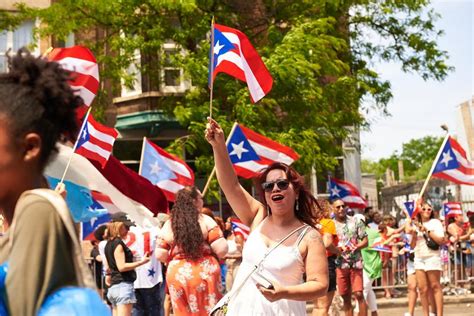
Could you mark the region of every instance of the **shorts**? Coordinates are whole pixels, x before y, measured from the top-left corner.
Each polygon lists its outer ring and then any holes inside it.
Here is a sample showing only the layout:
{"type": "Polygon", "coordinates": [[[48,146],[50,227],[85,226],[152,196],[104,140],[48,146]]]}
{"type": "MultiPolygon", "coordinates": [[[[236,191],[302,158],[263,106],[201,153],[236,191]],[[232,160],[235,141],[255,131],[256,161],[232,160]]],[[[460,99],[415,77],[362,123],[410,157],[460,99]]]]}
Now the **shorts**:
{"type": "Polygon", "coordinates": [[[430,271],[443,271],[442,267],[441,260],[440,256],[434,256],[422,258],[419,258],[415,256],[414,265],[415,270],[430,271]]]}
{"type": "Polygon", "coordinates": [[[328,274],[329,279],[328,292],[332,292],[336,290],[337,286],[336,279],[337,279],[336,274],[336,266],[335,261],[336,257],[335,256],[331,256],[327,258],[328,260],[328,264],[329,276],[328,274]]]}
{"type": "Polygon", "coordinates": [[[410,275],[415,274],[416,271],[414,265],[414,261],[412,261],[408,259],[407,262],[406,269],[407,267],[407,275],[410,275]]]}
{"type": "Polygon", "coordinates": [[[457,252],[451,254],[451,262],[457,265],[461,265],[461,264],[466,268],[470,268],[472,264],[472,255],[471,253],[467,254],[461,251],[457,251],[457,252]]]}
{"type": "Polygon", "coordinates": [[[112,285],[108,290],[107,297],[111,303],[113,307],[118,305],[135,304],[137,300],[136,299],[133,283],[127,282],[120,282],[122,283],[112,285]]]}
{"type": "Polygon", "coordinates": [[[357,292],[363,292],[363,273],[362,269],[344,269],[336,268],[337,280],[337,285],[339,293],[342,296],[357,292]]]}

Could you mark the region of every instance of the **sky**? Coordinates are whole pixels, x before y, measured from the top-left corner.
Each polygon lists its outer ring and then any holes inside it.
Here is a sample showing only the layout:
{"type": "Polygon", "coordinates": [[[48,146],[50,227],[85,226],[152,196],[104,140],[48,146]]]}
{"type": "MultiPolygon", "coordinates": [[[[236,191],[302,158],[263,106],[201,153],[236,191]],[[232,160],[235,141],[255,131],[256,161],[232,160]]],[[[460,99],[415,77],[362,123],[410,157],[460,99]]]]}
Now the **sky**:
{"type": "Polygon", "coordinates": [[[401,154],[402,144],[416,138],[421,138],[425,136],[444,136],[445,132],[439,126],[446,123],[452,134],[456,133],[456,122],[460,104],[470,99],[474,93],[474,81],[473,77],[474,61],[473,51],[474,43],[473,30],[474,0],[434,0],[430,6],[442,16],[435,23],[438,29],[442,29],[445,33],[438,41],[440,49],[447,51],[449,55],[448,65],[454,66],[455,70],[449,73],[447,78],[441,82],[431,80],[425,81],[417,74],[404,73],[400,69],[400,64],[391,63],[377,64],[375,68],[382,78],[391,82],[393,98],[387,107],[391,116],[385,117],[378,113],[369,113],[367,118],[371,123],[370,131],[361,131],[362,158],[372,160],[388,157],[397,150],[401,154]]]}

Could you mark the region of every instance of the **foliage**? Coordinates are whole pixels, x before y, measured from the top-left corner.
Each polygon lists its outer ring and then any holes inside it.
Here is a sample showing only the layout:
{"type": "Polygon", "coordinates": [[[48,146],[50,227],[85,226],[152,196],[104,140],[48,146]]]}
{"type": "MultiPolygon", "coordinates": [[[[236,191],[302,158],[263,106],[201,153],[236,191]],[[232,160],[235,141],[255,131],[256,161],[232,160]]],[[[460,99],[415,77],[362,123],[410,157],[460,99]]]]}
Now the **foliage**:
{"type": "MultiPolygon", "coordinates": [[[[168,98],[161,106],[175,115],[181,125],[189,130],[189,137],[179,140],[169,148],[180,152],[184,148],[195,156],[198,173],[209,173],[213,165],[210,159],[210,148],[202,137],[206,117],[209,112],[209,92],[207,86],[210,20],[214,15],[218,23],[236,28],[247,34],[262,56],[274,79],[272,92],[256,105],[250,103],[246,85],[226,75],[217,76],[214,86],[214,116],[228,133],[233,122],[238,121],[253,129],[295,149],[301,156],[295,167],[303,173],[308,173],[313,164],[318,172],[334,168],[337,162],[335,157],[341,154],[341,144],[348,132],[345,127],[366,124],[364,114],[374,110],[388,113],[387,105],[391,97],[390,84],[380,78],[371,65],[378,60],[399,62],[404,71],[418,73],[425,79],[443,80],[450,69],[445,63],[447,57],[446,52],[439,50],[435,41],[440,32],[435,27],[436,14],[428,9],[428,0],[337,0],[333,1],[239,0],[230,1],[196,0],[179,1],[161,0],[61,0],[44,9],[34,9],[19,4],[20,17],[38,17],[44,22],[36,35],[64,39],[70,32],[87,34],[99,30],[103,36],[82,37],[78,40],[93,50],[101,66],[102,88],[96,107],[109,107],[110,97],[118,94],[118,83],[123,80],[130,85],[133,78],[124,71],[134,60],[134,53],[139,50],[143,60],[151,61],[137,66],[152,81],[160,81],[159,71],[166,61],[184,69],[186,78],[192,80],[193,88],[182,99],[168,98]],[[172,39],[186,54],[177,54],[168,60],[160,58],[163,44],[172,39]],[[369,106],[360,104],[363,98],[373,99],[369,106]],[[105,82],[111,82],[110,89],[106,89],[105,82]]],[[[417,157],[406,156],[410,168],[416,166],[417,157]]],[[[395,157],[391,157],[381,165],[393,167],[395,157]]]]}
{"type": "Polygon", "coordinates": [[[402,145],[402,151],[400,155],[396,150],[389,158],[381,158],[376,162],[368,160],[362,160],[362,172],[371,173],[376,175],[377,179],[382,179],[385,173],[388,168],[395,172],[395,179],[400,180],[407,181],[422,180],[426,178],[434,160],[441,146],[443,139],[440,137],[426,136],[419,139],[413,139],[402,145]],[[404,179],[400,179],[398,171],[398,161],[402,161],[404,168],[404,179]]]}

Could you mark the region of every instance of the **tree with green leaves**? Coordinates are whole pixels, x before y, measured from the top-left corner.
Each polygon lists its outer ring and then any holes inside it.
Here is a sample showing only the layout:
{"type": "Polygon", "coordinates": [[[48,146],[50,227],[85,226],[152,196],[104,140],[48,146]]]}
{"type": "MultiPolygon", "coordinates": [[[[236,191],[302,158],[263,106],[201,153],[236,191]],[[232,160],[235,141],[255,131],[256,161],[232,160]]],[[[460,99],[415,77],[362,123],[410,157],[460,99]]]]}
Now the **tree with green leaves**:
{"type": "Polygon", "coordinates": [[[402,152],[399,154],[396,150],[389,158],[382,158],[375,162],[367,160],[362,160],[362,172],[373,173],[377,176],[377,179],[381,179],[388,168],[395,172],[395,177],[397,180],[410,181],[422,180],[426,179],[427,175],[440,148],[443,140],[441,137],[427,136],[417,139],[413,139],[402,145],[402,152]],[[402,161],[404,169],[404,179],[400,179],[399,174],[398,165],[398,161],[402,161]]]}
{"type": "MultiPolygon", "coordinates": [[[[140,50],[142,61],[138,68],[147,79],[141,84],[148,90],[158,89],[161,78],[159,72],[166,62],[184,69],[185,77],[191,81],[193,87],[181,98],[167,98],[160,106],[178,119],[181,125],[189,130],[189,137],[179,139],[167,149],[180,154],[183,146],[196,157],[196,166],[200,175],[208,174],[213,167],[210,148],[202,136],[209,109],[208,70],[210,20],[214,16],[217,22],[243,31],[257,48],[274,79],[273,91],[257,104],[251,104],[246,86],[228,75],[218,75],[214,84],[214,116],[228,133],[234,121],[238,121],[250,128],[295,149],[302,158],[295,163],[297,169],[308,174],[312,165],[319,172],[334,168],[341,153],[341,143],[348,133],[346,126],[359,126],[367,124],[364,115],[372,110],[388,113],[387,105],[391,97],[390,83],[381,79],[372,66],[375,60],[399,62],[404,71],[417,73],[425,79],[443,80],[451,68],[446,65],[447,53],[437,48],[436,39],[441,33],[435,26],[437,15],[429,8],[429,0],[339,0],[335,1],[233,0],[194,0],[180,1],[158,0],[61,0],[44,9],[34,9],[19,4],[17,18],[39,18],[42,22],[37,35],[64,39],[70,34],[93,34],[97,36],[77,36],[78,41],[92,49],[100,65],[102,82],[101,96],[96,102],[95,108],[110,107],[111,96],[117,95],[120,79],[130,85],[132,78],[125,71],[134,60],[135,52],[140,50]],[[173,41],[184,53],[164,60],[162,46],[168,41],[173,41]],[[368,99],[373,102],[361,102],[368,99]]],[[[12,26],[18,19],[10,19],[12,26]]]]}

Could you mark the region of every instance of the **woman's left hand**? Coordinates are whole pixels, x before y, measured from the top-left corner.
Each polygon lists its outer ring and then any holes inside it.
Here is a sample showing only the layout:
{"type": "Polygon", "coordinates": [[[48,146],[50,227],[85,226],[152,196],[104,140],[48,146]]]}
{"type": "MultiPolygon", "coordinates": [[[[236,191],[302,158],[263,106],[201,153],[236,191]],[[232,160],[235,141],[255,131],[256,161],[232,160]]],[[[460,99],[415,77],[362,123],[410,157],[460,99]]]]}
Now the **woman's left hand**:
{"type": "Polygon", "coordinates": [[[259,290],[262,294],[268,301],[273,302],[279,300],[283,298],[283,295],[284,287],[275,281],[272,281],[273,287],[274,288],[268,289],[259,284],[256,285],[259,290]]]}

